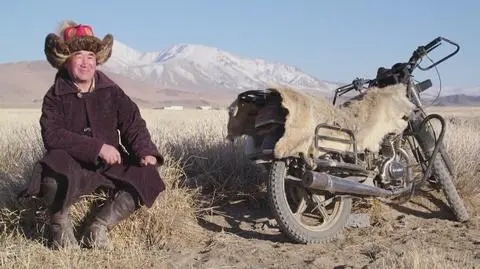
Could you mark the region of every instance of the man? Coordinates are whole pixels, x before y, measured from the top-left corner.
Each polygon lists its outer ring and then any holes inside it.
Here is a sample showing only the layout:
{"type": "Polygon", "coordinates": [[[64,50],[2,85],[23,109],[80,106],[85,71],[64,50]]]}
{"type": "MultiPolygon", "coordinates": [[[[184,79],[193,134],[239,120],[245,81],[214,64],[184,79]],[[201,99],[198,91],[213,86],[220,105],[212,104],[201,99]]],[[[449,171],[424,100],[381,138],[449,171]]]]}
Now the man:
{"type": "Polygon", "coordinates": [[[82,242],[91,247],[111,248],[107,231],[129,216],[142,204],[150,208],[159,194],[166,188],[156,168],[163,164],[163,159],[153,142],[137,106],[118,85],[96,68],[110,59],[114,37],[108,33],[102,40],[94,36],[92,27],[68,21],[61,27],[59,35],[51,33],[46,36],[44,52],[49,63],[58,70],[53,84],[44,97],[40,121],[42,138],[47,152],[40,162],[42,169],[41,177],[32,179],[23,197],[39,195],[49,204],[50,227],[53,247],[78,247],[69,215],[69,207],[77,201],[81,196],[90,194],[99,188],[111,189],[112,196],[100,209],[83,233],[82,242]]]}

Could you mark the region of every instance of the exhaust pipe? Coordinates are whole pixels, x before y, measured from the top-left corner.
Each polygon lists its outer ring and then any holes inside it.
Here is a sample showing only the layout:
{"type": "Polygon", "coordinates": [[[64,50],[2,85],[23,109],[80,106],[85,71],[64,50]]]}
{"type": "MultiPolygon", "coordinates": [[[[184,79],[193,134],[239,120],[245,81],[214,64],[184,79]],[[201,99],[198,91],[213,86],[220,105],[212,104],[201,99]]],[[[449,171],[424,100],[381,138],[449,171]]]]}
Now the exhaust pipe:
{"type": "Polygon", "coordinates": [[[307,188],[319,190],[323,190],[328,191],[332,193],[343,193],[361,195],[368,196],[385,197],[399,195],[409,190],[407,189],[402,189],[395,191],[391,191],[368,185],[327,174],[327,173],[312,171],[307,171],[304,176],[302,180],[302,184],[307,188]]]}

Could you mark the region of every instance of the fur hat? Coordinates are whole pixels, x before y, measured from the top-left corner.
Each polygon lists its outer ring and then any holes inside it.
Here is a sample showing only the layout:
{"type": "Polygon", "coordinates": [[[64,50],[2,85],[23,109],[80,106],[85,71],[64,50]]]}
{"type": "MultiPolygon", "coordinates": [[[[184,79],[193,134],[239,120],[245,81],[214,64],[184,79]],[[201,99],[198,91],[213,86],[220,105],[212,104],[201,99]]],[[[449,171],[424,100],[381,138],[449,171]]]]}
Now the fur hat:
{"type": "Polygon", "coordinates": [[[71,54],[81,50],[90,51],[96,54],[97,58],[97,64],[100,65],[106,62],[110,57],[112,53],[113,41],[113,36],[110,34],[106,34],[102,40],[95,36],[91,26],[87,25],[78,24],[73,21],[65,21],[60,25],[58,34],[50,33],[46,36],[44,51],[48,61],[55,69],[60,69],[71,54]]]}

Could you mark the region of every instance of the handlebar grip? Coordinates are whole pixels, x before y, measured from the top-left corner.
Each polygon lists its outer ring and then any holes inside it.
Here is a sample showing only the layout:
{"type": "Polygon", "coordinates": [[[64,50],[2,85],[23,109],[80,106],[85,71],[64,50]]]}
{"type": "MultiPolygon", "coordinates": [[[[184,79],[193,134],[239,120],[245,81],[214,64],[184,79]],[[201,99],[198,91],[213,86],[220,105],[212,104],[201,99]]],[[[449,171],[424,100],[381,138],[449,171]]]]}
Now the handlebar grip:
{"type": "Polygon", "coordinates": [[[432,41],[426,45],[424,47],[425,50],[427,51],[439,43],[442,39],[441,37],[438,37],[436,38],[432,41]]]}

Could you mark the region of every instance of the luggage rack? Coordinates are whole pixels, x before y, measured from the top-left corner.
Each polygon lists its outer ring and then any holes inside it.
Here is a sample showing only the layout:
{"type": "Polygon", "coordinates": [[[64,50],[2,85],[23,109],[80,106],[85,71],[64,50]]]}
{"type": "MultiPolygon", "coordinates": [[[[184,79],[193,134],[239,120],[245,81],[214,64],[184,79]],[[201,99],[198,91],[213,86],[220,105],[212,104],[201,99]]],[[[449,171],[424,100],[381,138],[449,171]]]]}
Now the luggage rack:
{"type": "Polygon", "coordinates": [[[341,151],[331,148],[318,146],[319,140],[327,140],[353,145],[353,157],[356,165],[357,163],[357,146],[355,136],[353,131],[336,126],[325,124],[318,124],[315,129],[315,134],[314,139],[315,147],[319,150],[330,152],[335,152],[339,154],[352,154],[352,152],[341,151]],[[318,131],[323,128],[343,132],[349,135],[350,139],[343,139],[331,136],[317,135],[318,131]]]}

